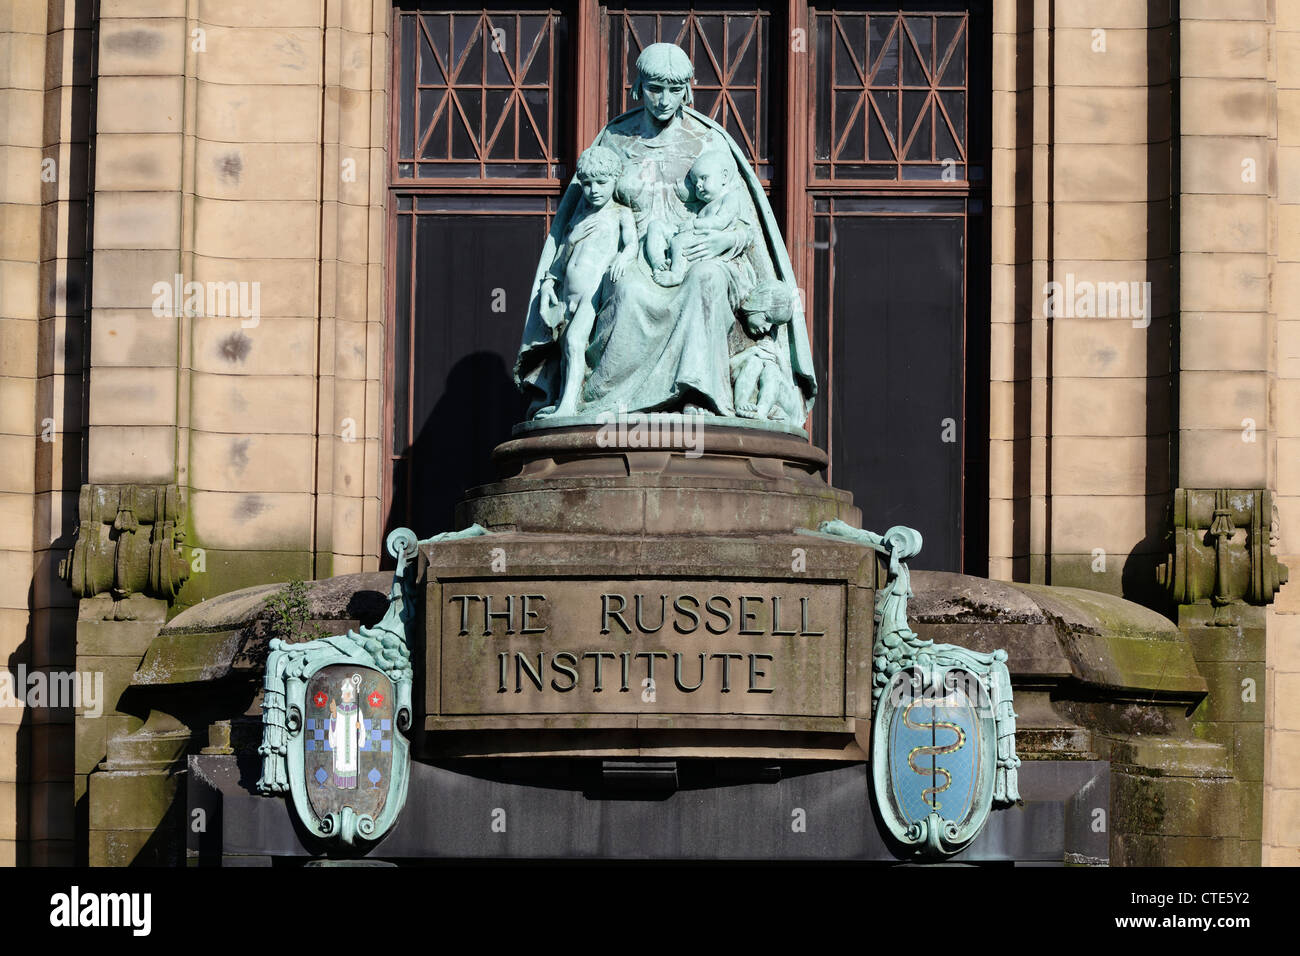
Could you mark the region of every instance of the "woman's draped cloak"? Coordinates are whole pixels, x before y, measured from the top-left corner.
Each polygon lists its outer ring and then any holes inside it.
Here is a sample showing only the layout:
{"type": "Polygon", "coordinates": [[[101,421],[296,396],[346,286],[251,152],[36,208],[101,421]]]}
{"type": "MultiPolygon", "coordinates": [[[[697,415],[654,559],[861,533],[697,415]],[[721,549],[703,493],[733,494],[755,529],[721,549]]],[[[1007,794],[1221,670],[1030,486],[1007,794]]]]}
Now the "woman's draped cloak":
{"type": "MultiPolygon", "coordinates": [[[[734,317],[741,299],[760,280],[776,278],[794,284],[793,269],[761,186],[732,139],[715,122],[685,106],[672,141],[642,138],[642,108],[623,114],[605,128],[593,144],[612,147],[627,160],[617,195],[633,207],[640,238],[652,218],[687,225],[694,209],[685,206],[675,191],[701,152],[718,148],[730,154],[737,168],[730,187],[747,193],[746,212],[730,231],[733,243],[720,257],[693,261],[679,287],[661,287],[655,284],[643,250],[619,283],[605,282],[587,355],[589,373],[578,412],[677,410],[689,402],[721,415],[735,415],[729,371],[730,355],[749,344],[734,317]]],[[[559,328],[539,308],[539,290],[581,202],[581,190],[575,179],[566,190],[539,262],[515,373],[516,381],[531,399],[529,414],[556,401],[560,387],[559,328]]],[[[809,411],[817,388],[803,313],[797,300],[794,319],[777,331],[781,366],[802,391],[809,411]]]]}

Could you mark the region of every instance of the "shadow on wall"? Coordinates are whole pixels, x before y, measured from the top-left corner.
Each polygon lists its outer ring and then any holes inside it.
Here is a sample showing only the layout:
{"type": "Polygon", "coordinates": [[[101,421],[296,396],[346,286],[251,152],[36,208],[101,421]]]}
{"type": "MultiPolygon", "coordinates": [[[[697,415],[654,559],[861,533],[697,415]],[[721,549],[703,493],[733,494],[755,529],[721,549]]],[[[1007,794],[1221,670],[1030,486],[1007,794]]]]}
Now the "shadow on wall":
{"type": "Polygon", "coordinates": [[[1156,579],[1156,567],[1165,557],[1165,541],[1172,524],[1171,505],[1177,467],[1177,378],[1174,358],[1177,354],[1178,279],[1176,269],[1178,169],[1172,153],[1177,121],[1176,84],[1171,80],[1178,75],[1176,32],[1168,4],[1149,0],[1152,27],[1147,31],[1148,65],[1168,65],[1170,73],[1161,84],[1155,76],[1147,89],[1148,193],[1146,243],[1146,277],[1152,291],[1146,306],[1148,327],[1133,334],[1144,336],[1147,380],[1144,536],[1128,554],[1122,569],[1122,597],[1174,617],[1177,612],[1156,579]]]}
{"type": "MultiPolygon", "coordinates": [[[[402,463],[395,463],[392,500],[385,520],[385,534],[405,524],[422,537],[454,529],[454,508],[467,489],[496,480],[497,475],[491,461],[491,450],[510,437],[513,426],[523,420],[527,405],[501,355],[481,350],[458,360],[447,375],[435,400],[431,402],[433,387],[423,387],[417,373],[413,395],[417,431],[403,472],[402,463]]],[[[392,559],[385,552],[383,568],[392,568],[392,559]]]]}

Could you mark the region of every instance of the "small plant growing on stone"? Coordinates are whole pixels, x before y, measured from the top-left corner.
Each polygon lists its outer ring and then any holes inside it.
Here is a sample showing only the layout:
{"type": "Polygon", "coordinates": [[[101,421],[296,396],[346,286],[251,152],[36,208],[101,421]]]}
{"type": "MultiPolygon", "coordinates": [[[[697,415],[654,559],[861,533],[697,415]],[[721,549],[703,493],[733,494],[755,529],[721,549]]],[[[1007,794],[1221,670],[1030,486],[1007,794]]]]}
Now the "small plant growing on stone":
{"type": "Polygon", "coordinates": [[[282,589],[266,599],[266,608],[270,612],[273,635],[292,644],[326,636],[327,632],[319,622],[312,622],[307,584],[302,580],[294,579],[282,589]]]}

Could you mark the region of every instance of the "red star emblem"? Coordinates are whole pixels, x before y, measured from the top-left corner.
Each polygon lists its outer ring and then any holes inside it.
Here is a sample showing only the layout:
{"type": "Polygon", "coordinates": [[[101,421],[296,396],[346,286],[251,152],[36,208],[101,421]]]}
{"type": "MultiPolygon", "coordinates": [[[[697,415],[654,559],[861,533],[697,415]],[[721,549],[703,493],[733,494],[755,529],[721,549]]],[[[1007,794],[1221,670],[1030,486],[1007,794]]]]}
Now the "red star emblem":
{"type": "Polygon", "coordinates": [[[323,691],[316,694],[313,699],[315,706],[322,707],[328,702],[328,697],[323,691]]]}
{"type": "Polygon", "coordinates": [[[384,701],[384,696],[377,691],[374,691],[369,695],[368,700],[369,704],[373,707],[378,707],[382,705],[384,701]]]}

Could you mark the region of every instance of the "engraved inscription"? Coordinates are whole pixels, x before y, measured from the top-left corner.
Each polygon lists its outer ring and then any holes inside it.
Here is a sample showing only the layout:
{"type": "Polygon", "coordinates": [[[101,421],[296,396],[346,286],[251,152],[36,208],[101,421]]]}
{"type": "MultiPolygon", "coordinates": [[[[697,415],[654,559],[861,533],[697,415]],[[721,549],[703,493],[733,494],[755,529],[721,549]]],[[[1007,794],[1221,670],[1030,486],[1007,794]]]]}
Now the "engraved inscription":
{"type": "Polygon", "coordinates": [[[540,713],[598,713],[835,715],[843,712],[846,599],[841,585],[800,582],[649,581],[483,581],[443,583],[440,661],[443,714],[540,713]]]}

